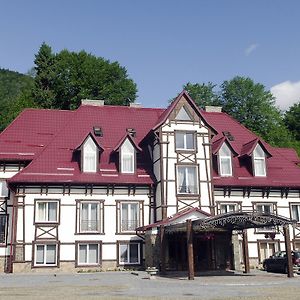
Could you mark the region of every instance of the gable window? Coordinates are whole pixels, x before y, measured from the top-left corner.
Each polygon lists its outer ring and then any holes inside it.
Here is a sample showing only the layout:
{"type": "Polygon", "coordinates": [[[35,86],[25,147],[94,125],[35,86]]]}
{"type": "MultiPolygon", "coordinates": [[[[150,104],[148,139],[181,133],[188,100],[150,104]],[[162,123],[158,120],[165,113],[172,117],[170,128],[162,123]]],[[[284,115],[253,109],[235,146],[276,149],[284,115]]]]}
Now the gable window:
{"type": "Polygon", "coordinates": [[[97,168],[97,147],[91,137],[89,137],[85,142],[83,146],[83,172],[96,172],[97,168]]]}
{"type": "Polygon", "coordinates": [[[178,120],[186,121],[190,121],[192,120],[184,106],[182,106],[179,111],[175,119],[178,120]]]}
{"type": "Polygon", "coordinates": [[[35,246],[35,257],[34,264],[37,266],[56,266],[57,264],[57,245],[55,244],[38,244],[36,245],[35,246]]]}
{"type": "Polygon", "coordinates": [[[220,213],[226,213],[233,212],[237,210],[237,205],[235,204],[222,204],[224,203],[220,204],[220,213]]]}
{"type": "Polygon", "coordinates": [[[99,265],[100,263],[100,244],[98,243],[83,243],[79,242],[78,245],[77,265],[99,265]]]}
{"type": "Polygon", "coordinates": [[[134,173],[135,171],[135,150],[133,146],[129,140],[127,139],[126,139],[121,148],[121,172],[124,173],[134,173]]]}
{"type": "Polygon", "coordinates": [[[176,132],[175,134],[176,146],[176,150],[186,150],[190,151],[191,150],[195,150],[195,134],[192,132],[176,132]]]}
{"type": "Polygon", "coordinates": [[[232,176],[232,155],[230,150],[228,146],[227,146],[225,142],[220,149],[219,152],[219,167],[220,175],[223,176],[232,176]]]}
{"type": "Polygon", "coordinates": [[[56,201],[37,200],[35,204],[35,222],[40,223],[38,222],[49,223],[57,223],[58,221],[58,206],[59,202],[57,201],[56,201]]]}
{"type": "Polygon", "coordinates": [[[8,189],[7,185],[5,180],[0,180],[0,197],[7,197],[9,192],[8,189]]]}
{"type": "Polygon", "coordinates": [[[79,201],[77,205],[79,205],[77,207],[79,211],[79,215],[78,219],[79,221],[78,228],[78,232],[81,233],[102,233],[103,229],[102,222],[101,224],[103,217],[103,201],[95,201],[91,202],[85,201],[79,201]]]}
{"type": "Polygon", "coordinates": [[[296,222],[300,222],[300,204],[291,204],[291,217],[292,219],[298,221],[296,222]]]}
{"type": "Polygon", "coordinates": [[[197,167],[195,166],[177,166],[177,192],[180,194],[197,194],[198,190],[197,181],[197,167]]]}
{"type": "Polygon", "coordinates": [[[257,145],[253,152],[253,157],[254,175],[257,176],[266,176],[266,165],[265,154],[263,150],[260,145],[257,145]]]}
{"type": "Polygon", "coordinates": [[[119,263],[120,265],[135,264],[140,264],[141,259],[139,258],[141,257],[140,252],[141,251],[139,242],[119,242],[119,263]]]}

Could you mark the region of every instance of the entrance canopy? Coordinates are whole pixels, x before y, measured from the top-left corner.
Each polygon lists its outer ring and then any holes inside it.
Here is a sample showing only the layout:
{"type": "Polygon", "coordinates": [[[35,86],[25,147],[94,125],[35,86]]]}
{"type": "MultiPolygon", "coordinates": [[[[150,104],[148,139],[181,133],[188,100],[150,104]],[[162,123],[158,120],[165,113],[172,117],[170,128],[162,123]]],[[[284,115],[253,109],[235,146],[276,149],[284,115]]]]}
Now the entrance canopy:
{"type": "MultiPolygon", "coordinates": [[[[251,228],[257,228],[277,226],[282,226],[292,224],[296,222],[287,218],[273,214],[268,213],[264,213],[249,211],[241,211],[237,212],[232,212],[209,217],[202,219],[192,220],[192,227],[194,231],[234,230],[241,230],[251,228]]],[[[165,229],[166,233],[185,232],[186,230],[186,224],[183,223],[166,226],[165,229]]]]}

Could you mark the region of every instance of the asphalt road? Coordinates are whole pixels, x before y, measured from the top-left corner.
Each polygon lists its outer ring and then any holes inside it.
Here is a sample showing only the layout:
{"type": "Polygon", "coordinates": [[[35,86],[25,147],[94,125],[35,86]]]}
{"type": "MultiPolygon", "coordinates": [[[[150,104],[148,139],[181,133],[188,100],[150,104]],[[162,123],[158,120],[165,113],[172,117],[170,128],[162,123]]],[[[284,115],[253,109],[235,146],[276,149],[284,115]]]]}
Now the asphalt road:
{"type": "Polygon", "coordinates": [[[29,274],[4,274],[0,275],[0,299],[88,299],[173,299],[205,299],[209,300],[216,299],[252,299],[266,300],[271,299],[277,300],[282,299],[300,299],[300,277],[289,279],[283,274],[278,274],[268,273],[261,271],[253,271],[250,276],[241,273],[211,274],[202,274],[196,277],[194,281],[190,281],[182,274],[175,274],[178,276],[166,277],[157,277],[151,280],[145,272],[137,272],[133,274],[130,272],[108,272],[94,273],[64,274],[60,273],[54,274],[41,273],[29,274]]]}

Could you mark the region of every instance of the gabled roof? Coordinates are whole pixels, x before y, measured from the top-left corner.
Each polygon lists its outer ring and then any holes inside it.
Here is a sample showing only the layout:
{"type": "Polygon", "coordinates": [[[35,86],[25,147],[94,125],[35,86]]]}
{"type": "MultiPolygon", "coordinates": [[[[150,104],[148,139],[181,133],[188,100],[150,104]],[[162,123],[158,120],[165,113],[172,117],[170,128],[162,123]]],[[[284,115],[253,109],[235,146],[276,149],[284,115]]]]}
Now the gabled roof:
{"type": "Polygon", "coordinates": [[[115,152],[119,151],[119,149],[125,141],[127,139],[129,140],[135,149],[139,152],[143,151],[142,150],[136,143],[134,139],[131,135],[131,134],[127,132],[124,136],[118,143],[114,148],[113,151],[115,152]]]}
{"type": "Polygon", "coordinates": [[[255,139],[243,145],[240,153],[240,157],[242,157],[246,155],[249,156],[251,156],[254,150],[258,144],[260,145],[267,156],[267,157],[271,157],[272,156],[271,154],[266,148],[262,142],[259,138],[255,138],[255,139]]]}
{"type": "Polygon", "coordinates": [[[75,146],[75,150],[81,150],[82,147],[86,140],[90,137],[98,148],[98,149],[102,151],[104,150],[102,146],[100,144],[100,140],[99,142],[97,138],[96,138],[92,132],[90,132],[80,143],[76,148],[75,146]]]}
{"type": "Polygon", "coordinates": [[[220,149],[225,142],[230,149],[233,155],[233,156],[237,156],[238,154],[233,147],[228,139],[224,136],[220,138],[212,143],[212,152],[213,154],[217,154],[220,149]]]}

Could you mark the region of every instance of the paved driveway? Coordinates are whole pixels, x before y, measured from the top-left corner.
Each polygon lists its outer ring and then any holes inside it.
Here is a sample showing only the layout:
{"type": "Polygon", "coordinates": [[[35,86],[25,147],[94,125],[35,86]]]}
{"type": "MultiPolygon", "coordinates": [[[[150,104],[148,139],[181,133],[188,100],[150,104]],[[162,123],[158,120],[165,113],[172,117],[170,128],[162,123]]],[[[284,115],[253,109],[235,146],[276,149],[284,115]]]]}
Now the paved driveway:
{"type": "Polygon", "coordinates": [[[227,274],[227,276],[218,276],[219,273],[207,274],[196,277],[194,281],[189,281],[183,276],[178,275],[171,277],[159,277],[152,279],[144,272],[137,272],[133,274],[130,272],[107,272],[97,273],[63,274],[16,274],[0,275],[0,299],[106,299],[224,299],[259,299],[263,300],[272,299],[300,299],[300,277],[289,279],[284,274],[278,274],[268,273],[261,271],[254,271],[251,275],[247,275],[240,273],[232,274],[227,274]]]}

